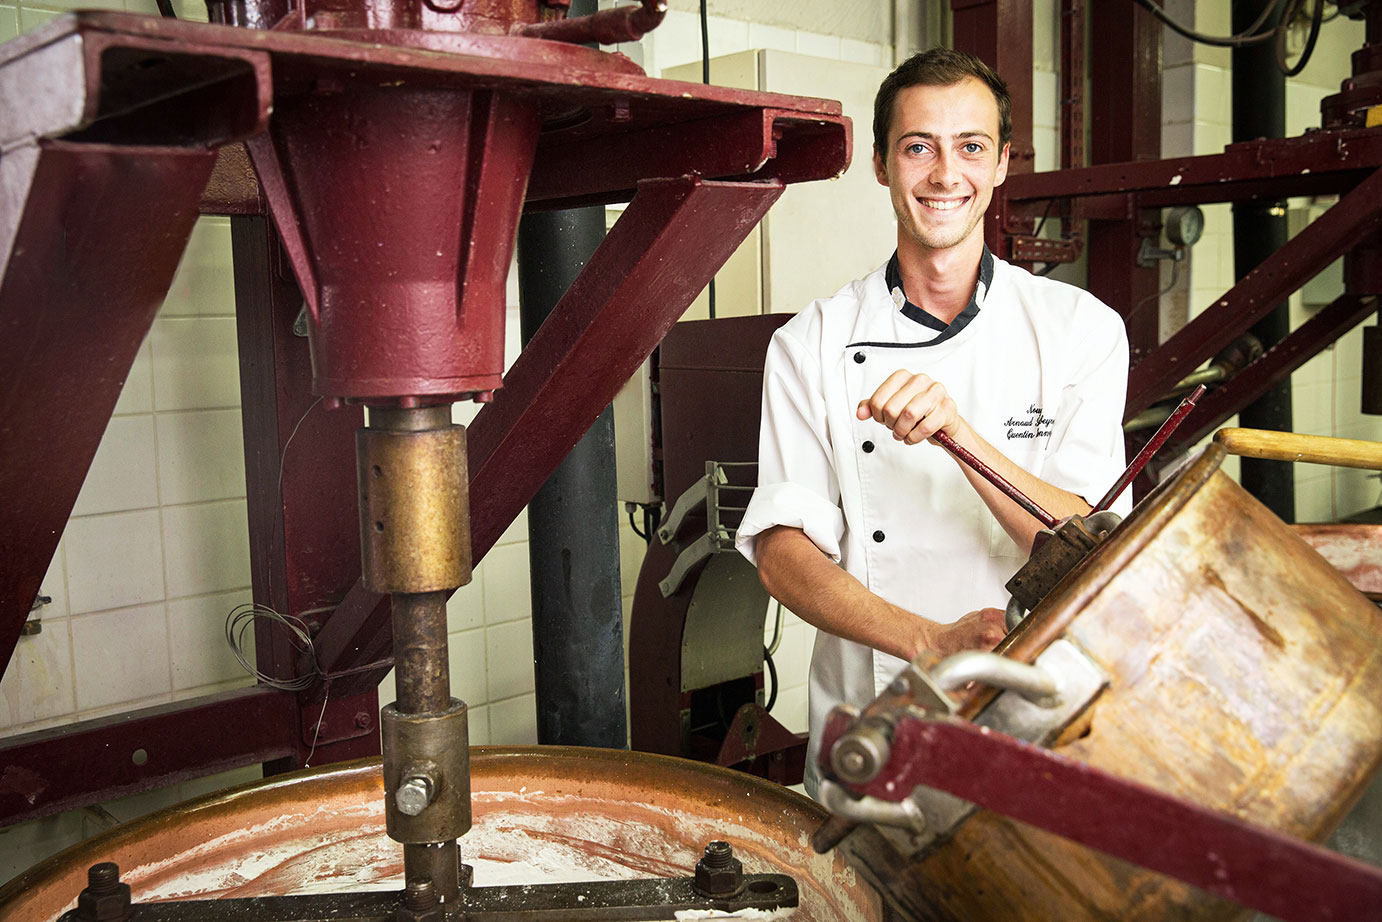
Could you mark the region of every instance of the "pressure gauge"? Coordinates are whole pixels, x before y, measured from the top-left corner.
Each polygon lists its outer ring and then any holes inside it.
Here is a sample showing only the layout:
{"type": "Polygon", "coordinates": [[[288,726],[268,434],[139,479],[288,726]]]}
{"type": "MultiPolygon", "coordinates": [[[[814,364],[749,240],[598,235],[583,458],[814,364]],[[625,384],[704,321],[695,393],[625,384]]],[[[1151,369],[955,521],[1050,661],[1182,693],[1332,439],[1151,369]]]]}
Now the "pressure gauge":
{"type": "Polygon", "coordinates": [[[1201,237],[1204,227],[1204,213],[1195,205],[1172,207],[1166,214],[1164,224],[1166,237],[1174,246],[1181,247],[1194,245],[1201,237]]]}

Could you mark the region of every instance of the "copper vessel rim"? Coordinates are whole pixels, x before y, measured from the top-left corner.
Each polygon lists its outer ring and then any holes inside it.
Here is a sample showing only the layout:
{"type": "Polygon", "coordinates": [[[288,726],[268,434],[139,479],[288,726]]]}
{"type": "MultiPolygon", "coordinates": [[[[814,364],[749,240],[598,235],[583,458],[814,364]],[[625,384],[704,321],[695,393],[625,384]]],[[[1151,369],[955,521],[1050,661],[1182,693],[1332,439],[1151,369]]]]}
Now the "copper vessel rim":
{"type": "MultiPolygon", "coordinates": [[[[233,814],[245,798],[263,798],[278,790],[293,790],[295,802],[311,799],[315,792],[325,794],[328,786],[338,794],[341,788],[359,789],[362,795],[383,798],[381,756],[289,772],[271,779],[256,780],[184,801],[123,824],[108,833],[80,842],[42,861],[0,887],[0,908],[9,905],[26,891],[60,875],[63,870],[74,866],[84,868],[145,840],[170,823],[233,814]]],[[[818,824],[828,817],[823,807],[808,798],[766,780],[716,766],[658,754],[590,747],[548,746],[471,746],[471,776],[521,778],[524,765],[540,766],[558,763],[579,768],[585,778],[595,782],[620,770],[636,767],[635,775],[643,780],[663,772],[670,778],[697,778],[704,784],[707,804],[723,803],[723,795],[710,789],[733,781],[735,794],[746,796],[765,817],[792,810],[801,813],[803,827],[818,824]]],[[[674,789],[682,797],[693,794],[695,787],[684,785],[674,789]]]]}
{"type": "Polygon", "coordinates": [[[1063,578],[1020,625],[999,646],[996,651],[1020,661],[1031,662],[1053,642],[1064,634],[1072,622],[1130,561],[1153,541],[1161,531],[1219,469],[1226,454],[1222,447],[1211,443],[1179,472],[1152,491],[1120,525],[1113,535],[1063,578]]]}

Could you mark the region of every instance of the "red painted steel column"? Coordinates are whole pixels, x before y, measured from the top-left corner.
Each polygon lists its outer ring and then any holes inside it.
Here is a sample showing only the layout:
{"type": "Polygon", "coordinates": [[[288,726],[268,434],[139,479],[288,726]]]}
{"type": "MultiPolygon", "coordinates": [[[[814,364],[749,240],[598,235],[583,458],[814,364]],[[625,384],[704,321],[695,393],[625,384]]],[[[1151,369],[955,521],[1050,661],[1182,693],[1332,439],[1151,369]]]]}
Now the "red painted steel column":
{"type": "MultiPolygon", "coordinates": [[[[1012,101],[1012,132],[1009,175],[1033,172],[1032,70],[1033,66],[1033,17],[1031,0],[951,0],[953,16],[953,48],[973,54],[995,69],[1007,84],[1012,101]]],[[[1002,195],[996,196],[985,221],[985,235],[988,246],[995,254],[1006,256],[1001,244],[1002,195]]],[[[1026,219],[1022,228],[1030,232],[1033,222],[1026,219]]]]}
{"type": "MultiPolygon", "coordinates": [[[[1091,3],[1087,12],[1090,21],[1091,135],[1088,150],[1091,164],[1154,160],[1161,156],[1161,93],[1160,66],[1162,26],[1149,14],[1128,3],[1091,3]]],[[[1126,318],[1133,366],[1157,347],[1159,270],[1137,266],[1137,255],[1143,238],[1155,236],[1160,219],[1155,209],[1143,209],[1120,220],[1089,220],[1088,289],[1126,318]]]]}
{"type": "MultiPolygon", "coordinates": [[[[334,604],[359,577],[360,567],[354,438],[365,417],[360,406],[328,408],[311,394],[312,368],[307,339],[293,330],[304,300],[265,217],[236,217],[232,226],[252,575],[255,602],[276,611],[300,615],[310,622],[329,619],[334,604]]],[[[367,688],[349,696],[331,695],[323,710],[324,685],[318,683],[302,695],[289,732],[296,745],[294,754],[265,766],[268,773],[301,767],[310,756],[314,765],[379,754],[377,691],[367,688]]],[[[255,651],[259,671],[275,678],[290,679],[306,674],[312,667],[283,628],[262,618],[255,623],[255,651]]]]}

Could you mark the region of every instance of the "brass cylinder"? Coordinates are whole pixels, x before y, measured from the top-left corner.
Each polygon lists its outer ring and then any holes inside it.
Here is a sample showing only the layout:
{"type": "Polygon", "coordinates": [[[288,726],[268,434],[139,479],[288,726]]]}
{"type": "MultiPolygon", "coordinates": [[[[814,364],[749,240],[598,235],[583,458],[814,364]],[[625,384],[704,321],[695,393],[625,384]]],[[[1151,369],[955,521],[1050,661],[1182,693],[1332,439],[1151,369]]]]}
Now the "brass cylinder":
{"type": "Polygon", "coordinates": [[[464,427],[449,425],[437,428],[410,430],[377,427],[376,418],[386,414],[372,410],[371,427],[356,432],[363,579],[367,588],[380,593],[420,593],[451,589],[467,584],[471,578],[468,480],[464,427]]]}
{"type": "Polygon", "coordinates": [[[381,718],[386,827],[390,838],[405,844],[443,843],[461,837],[471,828],[471,814],[467,707],[462,701],[452,699],[451,707],[441,714],[413,715],[400,713],[394,704],[383,708],[381,718]],[[398,790],[417,779],[426,779],[426,786],[430,788],[426,805],[413,816],[400,809],[398,790]]]}

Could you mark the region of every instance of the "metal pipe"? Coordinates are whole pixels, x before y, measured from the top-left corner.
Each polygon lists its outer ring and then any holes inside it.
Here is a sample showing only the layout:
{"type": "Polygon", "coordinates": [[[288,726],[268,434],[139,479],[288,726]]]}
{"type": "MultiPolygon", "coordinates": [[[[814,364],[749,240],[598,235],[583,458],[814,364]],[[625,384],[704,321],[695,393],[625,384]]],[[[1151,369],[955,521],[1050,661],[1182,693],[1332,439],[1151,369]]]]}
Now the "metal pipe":
{"type": "MultiPolygon", "coordinates": [[[[1234,142],[1285,137],[1285,79],[1276,63],[1274,41],[1236,47],[1232,52],[1232,135],[1234,142]]],[[[1238,280],[1271,257],[1289,239],[1284,199],[1235,202],[1232,207],[1234,219],[1234,267],[1238,280]]],[[[1243,458],[1240,469],[1241,485],[1287,523],[1295,519],[1293,467],[1287,462],[1243,458]]],[[[1290,431],[1293,427],[1291,384],[1288,376],[1239,413],[1241,427],[1290,431]]],[[[1268,350],[1290,333],[1288,304],[1282,302],[1250,329],[1268,350]]],[[[1231,20],[1235,31],[1251,26],[1269,0],[1234,0],[1231,20]]],[[[1269,15],[1266,28],[1275,27],[1281,16],[1279,7],[1269,15]]]]}
{"type": "MultiPolygon", "coordinates": [[[[533,646],[538,738],[539,743],[627,748],[617,493],[612,410],[608,407],[529,503],[529,552],[531,572],[533,646]]],[[[521,219],[517,243],[522,339],[526,344],[572,284],[603,239],[605,226],[604,208],[594,207],[530,214],[521,219]]],[[[572,4],[571,15],[595,6],[593,0],[572,4]]]]}
{"type": "Polygon", "coordinates": [[[614,44],[637,41],[660,24],[666,15],[667,7],[665,0],[643,0],[640,6],[622,6],[586,14],[577,14],[574,1],[566,18],[521,26],[516,31],[526,37],[580,44],[614,44]]]}

